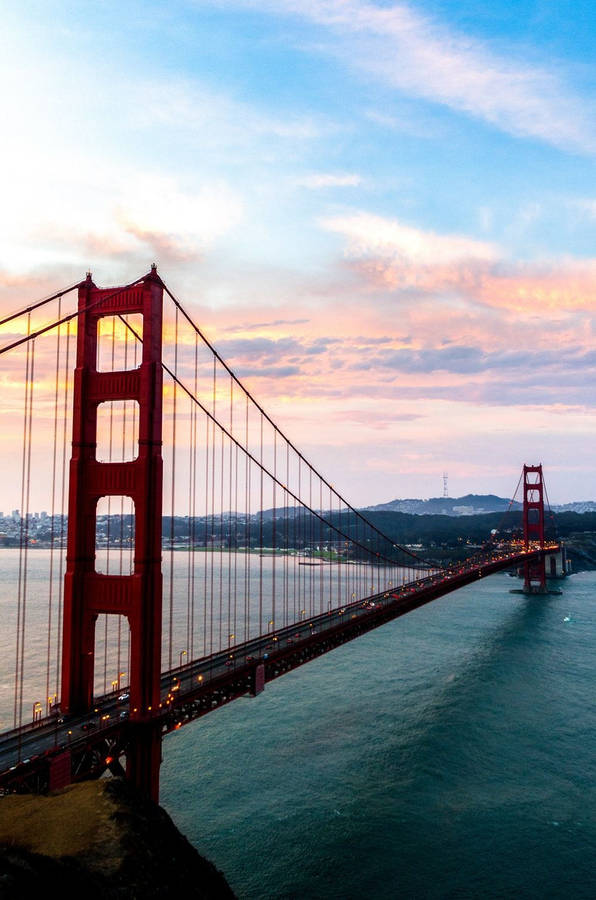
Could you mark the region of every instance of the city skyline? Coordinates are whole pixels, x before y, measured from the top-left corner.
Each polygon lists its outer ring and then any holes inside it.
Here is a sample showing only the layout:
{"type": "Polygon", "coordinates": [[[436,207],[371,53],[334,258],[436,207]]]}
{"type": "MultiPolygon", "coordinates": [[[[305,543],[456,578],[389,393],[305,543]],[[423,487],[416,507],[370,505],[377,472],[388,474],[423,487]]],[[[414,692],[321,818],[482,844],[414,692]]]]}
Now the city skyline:
{"type": "Polygon", "coordinates": [[[594,436],[596,221],[593,41],[596,24],[588,3],[405,3],[269,0],[199,1],[86,5],[58,2],[9,5],[4,17],[4,108],[2,257],[0,261],[0,304],[3,313],[83,277],[89,268],[100,285],[122,284],[147,270],[152,261],[235,372],[306,456],[355,507],[415,496],[441,496],[442,472],[449,471],[450,492],[511,494],[523,463],[543,462],[551,502],[584,501],[596,496],[592,451],[594,436]]]}

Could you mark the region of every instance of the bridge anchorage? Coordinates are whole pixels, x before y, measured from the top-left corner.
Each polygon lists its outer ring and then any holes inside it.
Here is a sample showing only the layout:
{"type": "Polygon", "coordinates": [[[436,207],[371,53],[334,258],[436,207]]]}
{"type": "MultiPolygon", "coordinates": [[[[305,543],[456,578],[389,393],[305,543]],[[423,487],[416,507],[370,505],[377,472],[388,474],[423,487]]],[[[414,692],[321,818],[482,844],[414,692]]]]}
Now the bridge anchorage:
{"type": "Polygon", "coordinates": [[[401,547],[352,507],[291,443],[218,354],[153,267],[148,274],[123,288],[97,288],[89,274],[86,280],[3,320],[14,323],[24,316],[23,336],[0,348],[0,355],[23,353],[26,385],[22,484],[27,486],[35,420],[33,375],[52,354],[35,349],[44,341],[56,340],[52,511],[57,469],[57,434],[66,434],[71,325],[76,322],[76,366],[72,383],[72,440],[68,483],[64,474],[61,488],[68,496],[65,574],[53,560],[55,551],[62,560],[64,513],[51,516],[46,712],[37,700],[27,723],[25,612],[26,575],[33,554],[28,555],[30,518],[23,503],[19,551],[18,628],[16,642],[14,728],[0,734],[0,791],[49,790],[109,772],[127,777],[143,793],[158,800],[162,736],[242,696],[257,696],[270,681],[338,646],[467,584],[507,568],[523,573],[525,593],[546,593],[549,578],[565,574],[564,549],[545,536],[545,493],[541,466],[523,466],[523,536],[493,544],[469,559],[445,567],[401,547]],[[36,329],[30,316],[59,297],[57,320],[36,329]],[[116,621],[128,625],[111,659],[107,627],[116,621]],[[109,503],[132,504],[132,514],[113,523],[109,503]],[[116,406],[121,414],[123,458],[115,459],[116,406]],[[110,366],[100,365],[105,328],[111,336],[110,366]],[[77,308],[65,316],[62,298],[77,288],[77,308]],[[106,450],[99,421],[109,408],[109,442],[106,450]],[[57,627],[51,585],[60,592],[57,627]],[[52,667],[60,683],[53,696],[49,689],[52,667]],[[109,690],[108,663],[117,673],[109,690]],[[103,689],[97,664],[103,656],[103,689]],[[108,516],[98,512],[107,497],[108,516]],[[57,399],[64,381],[64,402],[57,399]],[[108,566],[116,555],[116,572],[108,566]]]}

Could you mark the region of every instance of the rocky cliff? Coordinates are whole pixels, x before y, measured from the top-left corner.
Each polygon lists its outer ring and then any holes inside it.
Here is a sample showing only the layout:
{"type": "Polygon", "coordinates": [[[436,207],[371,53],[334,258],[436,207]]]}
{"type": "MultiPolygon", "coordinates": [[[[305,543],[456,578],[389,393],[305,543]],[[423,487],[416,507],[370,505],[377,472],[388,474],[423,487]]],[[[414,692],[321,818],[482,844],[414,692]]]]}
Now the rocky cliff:
{"type": "Polygon", "coordinates": [[[11,795],[0,798],[0,898],[20,898],[43,892],[87,900],[98,898],[161,898],[179,896],[206,900],[235,898],[222,874],[196,851],[178,830],[164,810],[135,794],[125,781],[118,779],[105,779],[70,786],[48,797],[35,795],[11,795]]]}

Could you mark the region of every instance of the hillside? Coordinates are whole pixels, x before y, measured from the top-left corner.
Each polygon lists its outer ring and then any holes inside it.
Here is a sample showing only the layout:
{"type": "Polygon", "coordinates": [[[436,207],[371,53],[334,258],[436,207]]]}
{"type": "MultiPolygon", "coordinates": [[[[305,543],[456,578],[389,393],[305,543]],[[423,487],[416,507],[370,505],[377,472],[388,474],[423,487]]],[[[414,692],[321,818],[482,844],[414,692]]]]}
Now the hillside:
{"type": "MultiPolygon", "coordinates": [[[[458,498],[438,497],[424,500],[420,499],[399,499],[365,508],[365,512],[399,512],[417,515],[444,515],[456,517],[508,511],[511,501],[493,494],[485,495],[468,494],[458,498]]],[[[516,502],[510,505],[512,509],[521,509],[521,504],[516,502]]]]}
{"type": "MultiPolygon", "coordinates": [[[[479,515],[496,512],[504,512],[508,510],[519,510],[523,507],[519,501],[512,502],[507,499],[491,494],[486,495],[468,494],[458,498],[438,497],[424,500],[420,499],[397,499],[381,504],[365,507],[363,512],[401,512],[416,515],[445,515],[454,517],[479,515]]],[[[553,505],[552,510],[557,513],[568,512],[582,513],[591,512],[596,512],[596,501],[579,501],[560,505],[553,505]]]]}

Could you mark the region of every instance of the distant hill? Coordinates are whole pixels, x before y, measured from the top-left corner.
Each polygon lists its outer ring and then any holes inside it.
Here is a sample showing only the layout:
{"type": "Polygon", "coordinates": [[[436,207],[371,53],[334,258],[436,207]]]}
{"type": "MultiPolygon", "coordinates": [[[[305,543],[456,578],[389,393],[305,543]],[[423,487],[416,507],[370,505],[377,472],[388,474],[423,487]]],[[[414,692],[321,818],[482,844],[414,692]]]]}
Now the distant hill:
{"type": "Polygon", "coordinates": [[[552,509],[556,512],[561,513],[565,512],[584,513],[591,513],[596,512],[596,501],[580,501],[557,505],[553,505],[552,509]]]}
{"type": "MultiPolygon", "coordinates": [[[[469,494],[458,498],[431,498],[426,500],[416,499],[398,499],[382,504],[366,507],[362,511],[387,512],[401,512],[413,515],[444,515],[456,517],[463,516],[479,515],[490,513],[520,510],[523,505],[519,502],[515,502],[510,506],[510,501],[492,494],[484,495],[469,494]]],[[[596,501],[579,501],[560,505],[553,505],[552,510],[558,513],[567,512],[583,513],[590,512],[596,512],[596,501]]]]}
{"type": "MultiPolygon", "coordinates": [[[[458,498],[449,498],[443,497],[424,500],[418,499],[397,499],[384,504],[366,507],[366,511],[375,511],[400,512],[417,515],[440,515],[455,516],[478,515],[482,514],[507,511],[510,507],[510,500],[490,494],[484,495],[469,494],[458,498]]],[[[516,502],[511,505],[512,510],[521,510],[521,504],[516,502]]]]}

